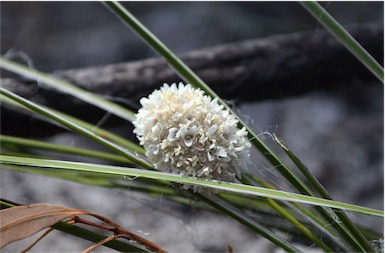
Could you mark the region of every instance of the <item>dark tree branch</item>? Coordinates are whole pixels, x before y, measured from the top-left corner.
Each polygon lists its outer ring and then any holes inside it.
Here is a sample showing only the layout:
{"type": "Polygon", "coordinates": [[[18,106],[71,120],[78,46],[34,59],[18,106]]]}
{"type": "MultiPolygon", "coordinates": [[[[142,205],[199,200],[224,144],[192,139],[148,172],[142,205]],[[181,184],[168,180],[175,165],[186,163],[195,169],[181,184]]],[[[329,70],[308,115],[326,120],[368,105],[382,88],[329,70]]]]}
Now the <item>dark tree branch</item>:
{"type": "MultiPolygon", "coordinates": [[[[360,84],[379,83],[371,72],[366,69],[348,50],[327,31],[323,30],[275,36],[216,46],[185,54],[180,56],[183,61],[215,91],[223,98],[244,101],[274,99],[302,94],[306,92],[320,89],[331,90],[337,87],[360,84]]],[[[79,69],[57,71],[52,75],[66,80],[89,91],[109,97],[125,98],[135,111],[138,107],[138,102],[141,97],[146,96],[165,82],[169,83],[182,81],[162,58],[151,58],[139,61],[79,69]]],[[[32,100],[77,116],[91,120],[99,119],[102,112],[93,114],[89,113],[90,107],[73,98],[59,94],[39,88],[36,83],[20,79],[3,78],[0,82],[2,86],[32,100]]],[[[384,43],[383,23],[351,26],[348,30],[377,61],[383,63],[384,43]]],[[[8,119],[2,115],[2,127],[4,128],[8,119]]]]}

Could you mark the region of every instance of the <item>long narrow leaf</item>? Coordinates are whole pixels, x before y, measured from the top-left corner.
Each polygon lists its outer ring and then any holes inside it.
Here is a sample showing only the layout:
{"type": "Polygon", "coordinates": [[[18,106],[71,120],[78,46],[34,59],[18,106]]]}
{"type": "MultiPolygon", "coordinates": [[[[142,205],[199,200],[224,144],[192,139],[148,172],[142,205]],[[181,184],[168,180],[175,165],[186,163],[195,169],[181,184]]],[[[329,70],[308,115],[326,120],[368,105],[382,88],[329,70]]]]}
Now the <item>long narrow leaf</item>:
{"type": "Polygon", "coordinates": [[[84,90],[67,82],[53,77],[34,69],[25,66],[9,60],[3,57],[0,57],[0,67],[4,69],[8,70],[21,75],[30,79],[35,80],[43,84],[52,89],[54,89],[64,93],[69,94],[79,99],[89,103],[111,113],[129,121],[132,121],[134,118],[134,113],[123,107],[117,104],[104,99],[99,96],[84,90]]]}
{"type": "Polygon", "coordinates": [[[52,119],[68,128],[73,131],[80,133],[85,136],[98,143],[110,149],[127,158],[143,168],[152,169],[152,166],[146,161],[138,157],[127,150],[119,146],[112,142],[98,136],[93,132],[78,125],[73,122],[66,119],[48,110],[15,94],[1,87],[0,88],[0,94],[1,94],[45,116],[52,119]]]}
{"type": "MultiPolygon", "coordinates": [[[[349,251],[347,247],[349,244],[344,243],[341,237],[338,237],[332,227],[336,228],[339,232],[339,227],[334,226],[330,226],[330,220],[328,219],[325,220],[321,217],[315,213],[314,213],[312,209],[295,202],[291,202],[287,204],[287,205],[307,220],[311,222],[312,226],[319,229],[324,235],[325,233],[325,238],[329,237],[340,249],[344,249],[345,252],[349,251]]],[[[271,189],[278,189],[272,185],[273,184],[268,183],[253,175],[247,174],[249,175],[245,175],[246,180],[253,182],[253,181],[258,185],[271,189]]],[[[328,212],[331,210],[322,210],[323,211],[328,212]]],[[[315,208],[321,208],[320,206],[315,208]]]]}
{"type": "MultiPolygon", "coordinates": [[[[104,129],[91,124],[82,120],[69,115],[47,107],[40,105],[40,107],[49,112],[74,123],[92,132],[97,135],[109,140],[127,149],[142,155],[144,155],[144,148],[124,138],[104,129]]],[[[52,120],[48,118],[43,116],[36,112],[5,96],[0,95],[0,102],[1,106],[8,106],[12,109],[19,110],[24,113],[30,114],[35,117],[39,118],[39,119],[48,121],[48,122],[64,128],[65,127],[52,120]]]]}
{"type": "Polygon", "coordinates": [[[54,152],[58,152],[62,154],[70,154],[101,159],[126,164],[133,164],[128,160],[121,156],[105,152],[75,147],[71,146],[67,146],[55,144],[23,138],[16,137],[4,135],[0,135],[0,145],[15,145],[22,148],[30,148],[40,150],[44,150],[54,152]]]}
{"type": "MultiPolygon", "coordinates": [[[[159,182],[152,179],[141,178],[135,177],[135,184],[130,184],[129,188],[126,183],[121,183],[117,180],[122,178],[121,175],[114,175],[81,171],[67,170],[52,170],[43,168],[21,165],[2,164],[2,168],[4,169],[47,176],[67,180],[74,182],[96,186],[112,188],[118,188],[126,190],[145,193],[150,196],[157,198],[167,199],[175,203],[189,206],[194,206],[200,209],[207,209],[211,211],[218,211],[199,201],[195,201],[194,199],[186,198],[186,193],[183,193],[178,190],[173,188],[168,185],[162,186],[154,183],[159,182]]],[[[262,216],[255,218],[258,223],[264,222],[267,227],[273,226],[274,222],[263,218],[267,216],[276,219],[280,219],[281,217],[274,213],[272,211],[271,207],[269,206],[259,198],[251,199],[247,197],[225,191],[220,193],[221,198],[236,207],[249,210],[253,208],[253,213],[259,214],[262,216]]],[[[295,230],[291,230],[292,234],[296,232],[295,230]]],[[[280,229],[278,226],[276,229],[280,229]]]]}
{"type": "Polygon", "coordinates": [[[184,183],[197,185],[244,194],[271,198],[274,199],[282,200],[333,208],[356,212],[375,216],[384,217],[384,212],[382,211],[341,202],[323,199],[310,196],[259,187],[227,182],[219,182],[215,180],[203,180],[162,172],[145,170],[116,166],[100,165],[96,164],[42,159],[8,156],[4,155],[0,157],[0,162],[7,164],[24,165],[56,169],[64,169],[108,174],[135,177],[141,177],[169,181],[179,183],[184,183]]]}
{"type": "Polygon", "coordinates": [[[320,4],[315,1],[300,1],[301,4],[322,24],[339,40],[340,40],[345,47],[356,57],[381,81],[384,82],[384,71],[382,66],[361,46],[357,40],[353,37],[332,17],[320,4]]]}
{"type": "Polygon", "coordinates": [[[221,203],[219,200],[215,201],[202,195],[199,195],[199,198],[212,206],[238,221],[243,224],[249,227],[253,227],[255,231],[271,241],[283,249],[287,252],[295,252],[297,253],[302,252],[297,248],[284,239],[283,239],[267,229],[263,225],[256,223],[256,221],[248,217],[244,217],[244,215],[237,210],[231,207],[225,203],[221,203]]]}
{"type": "MultiPolygon", "coordinates": [[[[306,166],[302,163],[298,157],[294,155],[290,149],[273,133],[273,138],[299,169],[305,177],[311,184],[318,191],[322,198],[331,200],[331,197],[327,191],[310,172],[306,166]]],[[[368,241],[359,230],[343,212],[336,212],[337,217],[339,218],[346,227],[354,236],[360,243],[361,245],[365,245],[365,249],[370,249],[372,250],[370,245],[369,245],[368,241]]]]}
{"type": "MultiPolygon", "coordinates": [[[[310,231],[308,227],[307,227],[300,221],[295,217],[286,209],[290,205],[286,205],[286,203],[281,203],[270,198],[263,198],[265,197],[261,198],[268,203],[273,209],[296,227],[307,237],[312,241],[322,248],[327,252],[331,252],[332,250],[325,242],[316,237],[316,236],[312,233],[316,231],[310,231]]],[[[249,180],[246,176],[242,178],[242,182],[247,184],[249,185],[253,185],[251,180],[249,180]]],[[[267,183],[263,182],[262,181],[262,185],[267,188],[274,189],[271,187],[267,183]]],[[[326,226],[326,224],[323,225],[326,226]]]]}

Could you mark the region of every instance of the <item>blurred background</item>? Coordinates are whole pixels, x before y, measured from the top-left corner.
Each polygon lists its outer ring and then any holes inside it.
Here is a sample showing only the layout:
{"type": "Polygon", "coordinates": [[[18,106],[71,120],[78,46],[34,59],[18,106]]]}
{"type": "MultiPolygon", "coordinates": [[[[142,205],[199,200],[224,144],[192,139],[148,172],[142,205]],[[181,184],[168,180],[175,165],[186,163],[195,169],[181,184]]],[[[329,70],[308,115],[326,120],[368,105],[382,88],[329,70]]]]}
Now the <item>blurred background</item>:
{"type": "MultiPolygon", "coordinates": [[[[1,7],[1,55],[11,51],[21,51],[27,54],[33,61],[36,68],[45,71],[93,66],[110,63],[130,61],[155,56],[152,50],[124,25],[99,2],[51,2],[2,2],[1,7]]],[[[139,20],[175,53],[182,53],[215,45],[278,34],[320,29],[321,27],[313,17],[297,2],[270,2],[266,1],[228,2],[188,2],[127,1],[123,3],[139,20]]],[[[383,22],[383,3],[376,1],[349,2],[320,2],[342,25],[370,22],[383,22]]]]}
{"type": "MultiPolygon", "coordinates": [[[[383,129],[383,85],[379,83],[367,84],[361,83],[330,91],[315,91],[299,96],[276,100],[269,100],[241,103],[235,108],[242,116],[267,142],[271,142],[268,132],[277,134],[309,168],[336,200],[383,210],[383,129]]],[[[224,252],[226,245],[231,244],[235,252],[279,252],[268,241],[259,238],[228,218],[215,215],[191,208],[184,208],[132,192],[97,188],[44,177],[1,170],[1,197],[26,204],[46,202],[66,205],[70,207],[89,210],[112,219],[131,231],[141,233],[145,237],[173,252],[224,252]]],[[[98,2],[1,2],[1,54],[47,72],[138,60],[156,56],[154,52],[104,6],[98,2]]],[[[211,46],[280,34],[323,29],[315,20],[298,2],[138,2],[122,2],[139,20],[174,52],[179,54],[211,46]]],[[[342,25],[377,22],[383,23],[383,1],[320,2],[342,25]]],[[[89,244],[56,231],[30,251],[72,252],[84,250],[89,244]]],[[[92,145],[82,138],[76,138],[67,132],[52,137],[51,141],[67,145],[82,146],[92,145]]],[[[350,217],[355,221],[366,225],[379,231],[383,231],[383,220],[351,213],[350,217]]],[[[268,173],[274,171],[261,161],[257,161],[250,169],[268,173]]],[[[9,245],[3,252],[11,252],[19,250],[23,242],[9,245]]],[[[113,129],[120,134],[129,136],[126,126],[113,129]]],[[[2,72],[2,77],[10,74],[2,72]]],[[[106,251],[101,247],[98,252],[106,251]]]]}

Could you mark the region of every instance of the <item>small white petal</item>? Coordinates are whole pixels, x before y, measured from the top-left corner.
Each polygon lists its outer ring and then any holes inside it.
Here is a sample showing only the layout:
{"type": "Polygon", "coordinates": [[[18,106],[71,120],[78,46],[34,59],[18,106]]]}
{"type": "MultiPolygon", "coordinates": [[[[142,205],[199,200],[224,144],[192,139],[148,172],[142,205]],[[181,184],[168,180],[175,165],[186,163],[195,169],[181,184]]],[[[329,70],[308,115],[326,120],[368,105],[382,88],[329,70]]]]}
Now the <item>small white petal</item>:
{"type": "Polygon", "coordinates": [[[167,162],[165,163],[169,162],[170,158],[170,154],[168,152],[166,155],[165,153],[164,162],[167,162]]]}
{"type": "Polygon", "coordinates": [[[226,157],[228,156],[226,151],[222,148],[217,148],[215,152],[216,155],[220,157],[226,157]]]}
{"type": "Polygon", "coordinates": [[[169,133],[167,137],[167,138],[169,141],[173,141],[177,139],[176,134],[178,131],[178,129],[174,127],[169,129],[169,133]]]}
{"type": "Polygon", "coordinates": [[[206,167],[202,169],[196,174],[199,176],[205,175],[205,174],[209,173],[209,169],[210,168],[206,167]]]}
{"type": "Polygon", "coordinates": [[[217,125],[213,125],[208,129],[208,133],[211,135],[215,133],[215,132],[218,128],[218,126],[217,125]]]}
{"type": "Polygon", "coordinates": [[[194,141],[193,137],[189,137],[184,139],[184,143],[187,147],[191,147],[194,141]]]}
{"type": "Polygon", "coordinates": [[[172,120],[174,121],[178,121],[182,115],[183,114],[179,112],[175,112],[171,117],[172,120]]]}
{"type": "Polygon", "coordinates": [[[150,100],[147,98],[141,98],[139,101],[142,106],[144,107],[150,104],[150,100]]]}

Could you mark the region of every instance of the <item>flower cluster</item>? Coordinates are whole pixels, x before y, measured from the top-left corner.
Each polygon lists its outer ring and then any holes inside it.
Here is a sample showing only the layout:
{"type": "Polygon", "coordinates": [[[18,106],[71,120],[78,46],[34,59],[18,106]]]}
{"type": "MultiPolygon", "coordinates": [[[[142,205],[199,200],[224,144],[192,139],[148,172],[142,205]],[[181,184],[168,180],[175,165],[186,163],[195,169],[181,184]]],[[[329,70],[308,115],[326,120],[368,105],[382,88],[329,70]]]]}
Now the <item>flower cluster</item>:
{"type": "MultiPolygon", "coordinates": [[[[241,129],[237,128],[238,120],[218,103],[217,99],[212,99],[201,90],[194,88],[190,85],[181,83],[177,86],[174,82],[172,85],[164,84],[159,90],[155,90],[148,98],[143,98],[139,101],[143,107],[139,110],[133,123],[135,127],[134,132],[145,149],[146,155],[158,170],[204,179],[213,179],[233,182],[241,167],[245,166],[249,159],[249,152],[250,144],[247,138],[247,132],[245,128],[241,129]]],[[[200,192],[203,188],[195,186],[193,190],[200,192]]],[[[183,188],[188,189],[192,186],[185,184],[183,188]]]]}

